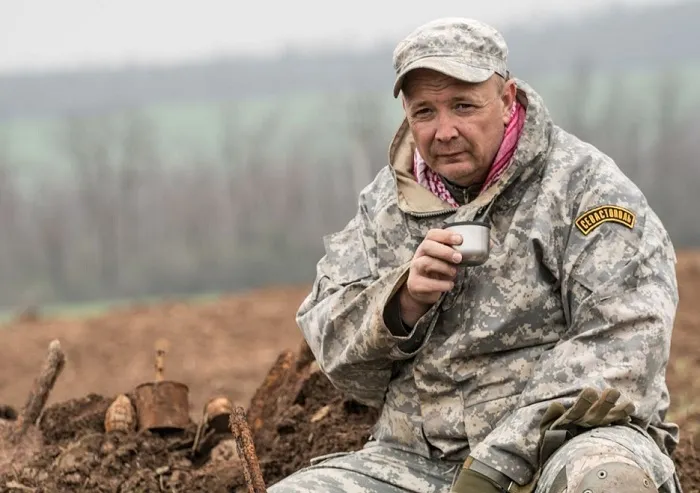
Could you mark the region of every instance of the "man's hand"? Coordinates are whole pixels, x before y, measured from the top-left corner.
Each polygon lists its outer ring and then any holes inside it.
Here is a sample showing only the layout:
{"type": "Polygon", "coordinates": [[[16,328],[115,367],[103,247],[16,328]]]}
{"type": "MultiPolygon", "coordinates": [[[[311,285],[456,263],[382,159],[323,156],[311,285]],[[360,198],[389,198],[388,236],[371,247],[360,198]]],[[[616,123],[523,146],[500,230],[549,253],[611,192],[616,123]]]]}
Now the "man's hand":
{"type": "Polygon", "coordinates": [[[441,229],[431,229],[417,249],[411,262],[408,278],[400,293],[401,312],[404,323],[412,327],[429,308],[438,301],[442,293],[450,291],[453,287],[457,271],[457,266],[461,260],[461,254],[455,251],[451,246],[460,244],[462,240],[461,236],[449,231],[441,229]]]}
{"type": "Polygon", "coordinates": [[[591,387],[586,387],[581,392],[572,406],[567,409],[559,402],[552,403],[546,411],[541,423],[541,431],[569,428],[575,426],[586,428],[590,428],[615,424],[627,424],[635,411],[635,406],[631,401],[624,399],[619,402],[622,393],[616,388],[606,388],[600,395],[597,390],[591,387]]]}
{"type": "Polygon", "coordinates": [[[593,387],[585,387],[572,406],[567,409],[559,402],[553,402],[546,410],[540,425],[541,437],[539,446],[540,450],[540,460],[543,464],[567,440],[587,429],[611,425],[627,424],[630,420],[635,411],[635,405],[628,399],[620,400],[621,392],[613,388],[607,388],[600,394],[593,387]]]}

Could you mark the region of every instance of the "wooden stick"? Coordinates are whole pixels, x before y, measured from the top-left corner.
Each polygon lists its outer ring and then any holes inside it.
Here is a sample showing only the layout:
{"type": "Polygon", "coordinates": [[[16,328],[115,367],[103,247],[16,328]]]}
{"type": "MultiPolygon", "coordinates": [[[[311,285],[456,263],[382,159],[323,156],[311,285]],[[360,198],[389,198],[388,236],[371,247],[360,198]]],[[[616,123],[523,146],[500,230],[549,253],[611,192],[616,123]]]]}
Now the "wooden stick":
{"type": "Polygon", "coordinates": [[[242,459],[245,478],[248,486],[249,493],[267,493],[265,484],[255,450],[251,432],[248,426],[244,408],[235,405],[229,421],[230,427],[235,437],[239,455],[242,459]]]}
{"type": "Polygon", "coordinates": [[[30,425],[34,424],[40,415],[57,380],[65,365],[65,356],[58,340],[52,340],[48,348],[48,353],[40,374],[35,380],[24,407],[18,417],[15,427],[14,439],[15,443],[25,434],[30,425]]]}
{"type": "Polygon", "coordinates": [[[201,419],[199,424],[198,424],[195,436],[191,450],[192,456],[194,456],[197,452],[200,442],[202,438],[202,433],[206,425],[208,420],[208,416],[206,410],[207,408],[205,404],[203,411],[201,419]]]}

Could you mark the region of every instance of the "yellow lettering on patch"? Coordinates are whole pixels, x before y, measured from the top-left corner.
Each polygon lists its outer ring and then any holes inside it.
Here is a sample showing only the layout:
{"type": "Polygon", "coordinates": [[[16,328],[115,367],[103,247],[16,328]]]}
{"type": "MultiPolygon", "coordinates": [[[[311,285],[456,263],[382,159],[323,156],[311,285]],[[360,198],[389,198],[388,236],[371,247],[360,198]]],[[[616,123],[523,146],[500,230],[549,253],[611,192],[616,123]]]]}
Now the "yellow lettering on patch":
{"type": "Polygon", "coordinates": [[[601,224],[608,222],[613,222],[624,225],[631,229],[635,226],[636,216],[634,212],[618,206],[607,205],[595,208],[585,212],[578,217],[575,222],[579,230],[585,235],[587,235],[601,224]]]}

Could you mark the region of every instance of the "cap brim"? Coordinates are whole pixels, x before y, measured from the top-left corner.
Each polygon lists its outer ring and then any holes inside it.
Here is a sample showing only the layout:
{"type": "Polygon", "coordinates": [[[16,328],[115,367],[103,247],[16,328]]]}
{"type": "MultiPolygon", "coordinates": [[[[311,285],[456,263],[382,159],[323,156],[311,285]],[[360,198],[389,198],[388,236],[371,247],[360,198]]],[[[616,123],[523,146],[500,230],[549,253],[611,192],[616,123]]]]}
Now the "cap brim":
{"type": "Polygon", "coordinates": [[[398,97],[405,77],[410,71],[421,68],[434,70],[459,80],[469,83],[480,83],[489,79],[495,73],[495,70],[472,66],[457,60],[444,57],[427,57],[415,61],[407,66],[397,75],[394,86],[394,98],[398,97]]]}

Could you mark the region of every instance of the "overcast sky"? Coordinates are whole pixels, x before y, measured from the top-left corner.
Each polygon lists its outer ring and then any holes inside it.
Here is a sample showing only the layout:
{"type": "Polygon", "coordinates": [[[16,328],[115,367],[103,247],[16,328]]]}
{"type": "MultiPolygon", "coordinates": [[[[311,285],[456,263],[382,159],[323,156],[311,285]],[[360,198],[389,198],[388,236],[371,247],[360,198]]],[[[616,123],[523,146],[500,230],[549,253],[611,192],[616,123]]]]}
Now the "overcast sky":
{"type": "Polygon", "coordinates": [[[475,17],[501,28],[513,22],[532,22],[554,15],[568,15],[612,6],[670,2],[674,0],[467,0],[294,0],[0,0],[0,71],[7,72],[91,64],[110,65],[156,62],[165,63],[189,58],[227,53],[276,50],[288,43],[322,46],[359,40],[364,43],[384,40],[395,41],[413,27],[432,18],[450,15],[475,17]]]}

